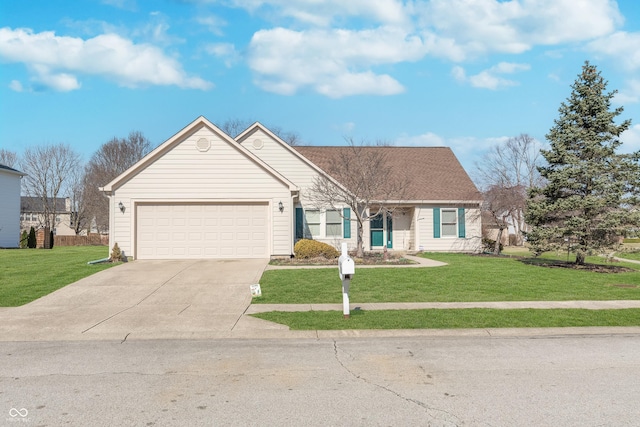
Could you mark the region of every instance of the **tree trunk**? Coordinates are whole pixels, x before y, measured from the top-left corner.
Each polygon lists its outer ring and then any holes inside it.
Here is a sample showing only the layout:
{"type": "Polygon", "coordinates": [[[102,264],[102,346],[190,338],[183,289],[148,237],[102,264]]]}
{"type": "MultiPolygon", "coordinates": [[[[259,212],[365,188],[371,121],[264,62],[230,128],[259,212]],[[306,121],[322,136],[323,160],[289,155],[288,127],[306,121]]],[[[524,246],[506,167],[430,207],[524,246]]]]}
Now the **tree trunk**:
{"type": "Polygon", "coordinates": [[[576,259],[575,264],[580,265],[584,265],[585,263],[585,252],[584,252],[580,249],[576,251],[576,259]]]}
{"type": "Polygon", "coordinates": [[[500,227],[498,230],[498,232],[496,240],[494,244],[494,248],[493,253],[495,255],[499,255],[500,253],[500,244],[504,228],[500,227]]]}
{"type": "Polygon", "coordinates": [[[359,259],[364,257],[363,234],[363,225],[362,221],[358,218],[357,227],[357,248],[356,255],[359,259]]]}

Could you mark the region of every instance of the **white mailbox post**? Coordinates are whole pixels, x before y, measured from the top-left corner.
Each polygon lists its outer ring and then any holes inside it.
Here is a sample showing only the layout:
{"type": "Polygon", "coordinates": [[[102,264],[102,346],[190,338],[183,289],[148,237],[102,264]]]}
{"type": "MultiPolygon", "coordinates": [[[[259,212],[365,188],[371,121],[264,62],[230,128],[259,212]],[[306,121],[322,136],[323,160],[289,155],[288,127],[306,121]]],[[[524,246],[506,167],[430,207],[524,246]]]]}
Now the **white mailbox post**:
{"type": "Polygon", "coordinates": [[[343,313],[345,318],[350,317],[349,296],[349,290],[350,282],[355,272],[355,265],[353,259],[349,257],[346,243],[342,243],[342,250],[341,255],[338,260],[339,271],[339,275],[342,282],[343,304],[343,313]]]}

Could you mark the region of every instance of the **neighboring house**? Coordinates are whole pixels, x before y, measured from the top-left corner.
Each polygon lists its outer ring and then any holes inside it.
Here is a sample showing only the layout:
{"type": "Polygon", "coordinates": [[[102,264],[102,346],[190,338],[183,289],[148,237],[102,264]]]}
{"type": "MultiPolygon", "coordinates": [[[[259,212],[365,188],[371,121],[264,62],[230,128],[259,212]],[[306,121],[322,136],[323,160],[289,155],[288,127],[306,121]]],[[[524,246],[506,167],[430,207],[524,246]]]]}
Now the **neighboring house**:
{"type": "Polygon", "coordinates": [[[17,170],[0,163],[0,248],[14,248],[19,247],[20,235],[20,203],[21,179],[25,174],[17,170]]]}
{"type": "MultiPolygon", "coordinates": [[[[339,246],[343,242],[355,249],[357,234],[356,223],[342,218],[353,218],[348,207],[339,212],[317,208],[310,203],[307,192],[315,177],[325,174],[323,168],[342,147],[291,147],[258,122],[233,139],[201,116],[102,188],[110,200],[110,247],[117,243],[127,255],[138,259],[275,257],[292,255],[295,241],[302,237],[309,237],[339,246]]],[[[378,147],[389,151],[389,165],[413,174],[405,195],[393,214],[365,224],[365,250],[382,250],[385,245],[391,250],[416,251],[478,251],[481,245],[480,194],[450,149],[439,147],[378,147]]]]}
{"type": "MultiPolygon", "coordinates": [[[[35,197],[30,197],[22,196],[20,203],[20,225],[22,231],[28,231],[32,227],[37,230],[43,227],[45,223],[44,212],[45,211],[42,199],[35,197]]],[[[71,202],[69,198],[55,198],[55,205],[56,214],[51,223],[55,235],[63,236],[70,235],[76,235],[73,222],[74,217],[74,213],[71,206],[71,202]]],[[[53,198],[49,198],[49,204],[53,207],[53,198]]]]}

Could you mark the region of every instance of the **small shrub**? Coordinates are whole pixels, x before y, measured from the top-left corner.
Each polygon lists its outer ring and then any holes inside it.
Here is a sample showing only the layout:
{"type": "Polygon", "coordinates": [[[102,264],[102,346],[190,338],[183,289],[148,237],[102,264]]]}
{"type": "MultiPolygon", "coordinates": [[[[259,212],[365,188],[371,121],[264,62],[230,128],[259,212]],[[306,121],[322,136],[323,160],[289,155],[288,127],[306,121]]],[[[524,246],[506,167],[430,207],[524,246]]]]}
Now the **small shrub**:
{"type": "Polygon", "coordinates": [[[122,253],[117,243],[118,242],[116,242],[113,247],[111,252],[110,259],[111,262],[118,262],[122,260],[122,253]]]}
{"type": "MultiPolygon", "coordinates": [[[[482,240],[483,251],[485,252],[489,252],[493,253],[495,246],[496,241],[485,237],[482,240]]],[[[500,243],[499,248],[500,252],[504,251],[503,250],[503,245],[504,244],[500,243]]]]}
{"type": "Polygon", "coordinates": [[[28,243],[29,233],[25,230],[23,230],[20,240],[20,248],[22,248],[23,249],[28,247],[28,243]]]}
{"type": "Polygon", "coordinates": [[[27,247],[30,248],[36,248],[37,244],[37,241],[35,229],[34,230],[33,225],[30,229],[27,242],[27,247]]]}
{"type": "Polygon", "coordinates": [[[310,258],[323,257],[327,259],[332,259],[337,258],[340,254],[338,250],[329,244],[313,240],[303,239],[297,242],[294,247],[294,253],[297,258],[310,258]]]}

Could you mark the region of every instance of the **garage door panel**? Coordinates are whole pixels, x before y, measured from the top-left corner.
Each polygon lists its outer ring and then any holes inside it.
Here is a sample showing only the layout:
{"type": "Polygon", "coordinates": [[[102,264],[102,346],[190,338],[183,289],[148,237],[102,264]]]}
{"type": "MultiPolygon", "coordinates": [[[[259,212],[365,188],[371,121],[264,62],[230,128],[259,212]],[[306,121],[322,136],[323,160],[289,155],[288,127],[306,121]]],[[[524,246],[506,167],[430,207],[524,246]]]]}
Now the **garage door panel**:
{"type": "Polygon", "coordinates": [[[137,258],[144,259],[203,258],[268,257],[267,242],[267,219],[268,213],[267,204],[139,204],[137,208],[136,216],[137,232],[137,258]]]}

